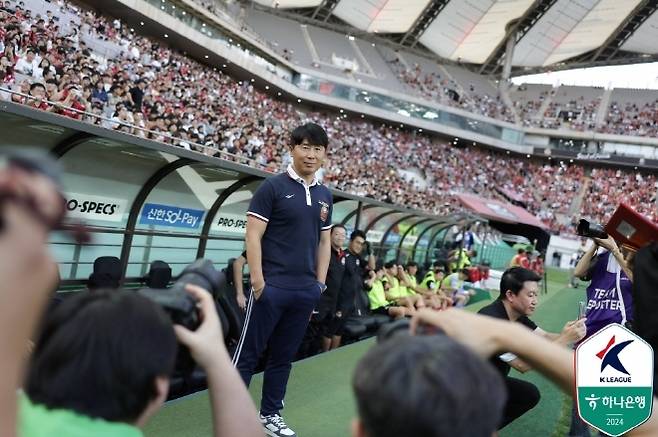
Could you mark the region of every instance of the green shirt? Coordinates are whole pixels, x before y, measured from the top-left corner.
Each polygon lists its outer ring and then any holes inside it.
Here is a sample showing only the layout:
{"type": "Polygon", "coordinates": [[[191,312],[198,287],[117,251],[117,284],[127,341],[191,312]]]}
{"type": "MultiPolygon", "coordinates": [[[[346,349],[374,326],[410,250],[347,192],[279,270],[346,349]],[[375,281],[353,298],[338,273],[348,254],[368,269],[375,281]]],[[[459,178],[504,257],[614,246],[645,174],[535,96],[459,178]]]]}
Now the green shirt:
{"type": "Polygon", "coordinates": [[[143,433],[137,428],[129,424],[117,422],[110,422],[100,419],[96,419],[81,415],[69,410],[59,409],[51,410],[42,405],[32,403],[25,394],[20,394],[19,399],[19,437],[141,437],[143,433]]]}
{"type": "Polygon", "coordinates": [[[371,311],[382,307],[386,307],[391,304],[386,300],[384,286],[381,281],[375,281],[373,284],[371,289],[368,293],[368,297],[370,302],[371,311]]]}
{"type": "Polygon", "coordinates": [[[406,292],[406,287],[400,285],[398,278],[394,277],[392,277],[391,283],[391,287],[388,292],[390,297],[393,299],[400,299],[404,297],[406,297],[407,293],[406,292]]]}
{"type": "Polygon", "coordinates": [[[452,270],[461,270],[466,267],[470,267],[471,263],[470,259],[465,250],[460,250],[458,255],[458,259],[454,269],[452,270]]]}
{"type": "Polygon", "coordinates": [[[417,294],[414,288],[417,286],[417,282],[416,277],[411,275],[407,273],[404,273],[407,281],[411,286],[412,287],[405,287],[407,296],[411,296],[417,294]]]}
{"type": "Polygon", "coordinates": [[[454,291],[462,289],[464,281],[462,281],[459,277],[459,272],[456,272],[449,275],[444,279],[444,283],[447,283],[448,288],[449,288],[454,291]]]}
{"type": "Polygon", "coordinates": [[[421,287],[422,287],[435,293],[436,293],[439,287],[438,286],[436,278],[435,272],[431,270],[426,273],[426,274],[421,283],[421,287]]]}

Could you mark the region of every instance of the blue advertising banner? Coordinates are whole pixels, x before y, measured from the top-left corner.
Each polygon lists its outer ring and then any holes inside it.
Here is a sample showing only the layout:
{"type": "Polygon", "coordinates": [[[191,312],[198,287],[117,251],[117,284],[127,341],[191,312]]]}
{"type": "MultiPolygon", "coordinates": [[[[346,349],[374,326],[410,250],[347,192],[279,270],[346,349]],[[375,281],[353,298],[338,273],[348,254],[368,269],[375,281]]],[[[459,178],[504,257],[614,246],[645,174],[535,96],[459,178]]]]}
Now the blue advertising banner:
{"type": "Polygon", "coordinates": [[[140,217],[140,224],[144,224],[166,226],[190,229],[196,229],[199,225],[204,214],[204,210],[199,210],[183,208],[168,205],[148,203],[143,207],[140,217]]]}

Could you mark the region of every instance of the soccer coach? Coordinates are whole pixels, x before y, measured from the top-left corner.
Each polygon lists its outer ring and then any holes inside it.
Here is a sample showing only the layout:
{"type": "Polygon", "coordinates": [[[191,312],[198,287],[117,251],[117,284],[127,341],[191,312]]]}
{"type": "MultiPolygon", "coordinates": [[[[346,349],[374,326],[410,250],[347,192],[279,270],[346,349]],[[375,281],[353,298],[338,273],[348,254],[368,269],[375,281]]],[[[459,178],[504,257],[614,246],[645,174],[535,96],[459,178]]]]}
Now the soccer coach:
{"type": "Polygon", "coordinates": [[[267,346],[269,351],[264,373],[260,417],[266,435],[292,437],[296,435],[285,423],[280,415],[292,361],[302,340],[312,312],[325,288],[325,280],[330,258],[331,243],[330,236],[332,209],[332,196],[329,190],[315,179],[315,174],[324,161],[328,140],[326,132],[318,124],[308,123],[293,130],[289,147],[293,162],[284,173],[265,179],[254,195],[247,212],[246,247],[252,290],[247,305],[244,328],[233,359],[244,381],[248,385],[261,355],[267,346]]]}

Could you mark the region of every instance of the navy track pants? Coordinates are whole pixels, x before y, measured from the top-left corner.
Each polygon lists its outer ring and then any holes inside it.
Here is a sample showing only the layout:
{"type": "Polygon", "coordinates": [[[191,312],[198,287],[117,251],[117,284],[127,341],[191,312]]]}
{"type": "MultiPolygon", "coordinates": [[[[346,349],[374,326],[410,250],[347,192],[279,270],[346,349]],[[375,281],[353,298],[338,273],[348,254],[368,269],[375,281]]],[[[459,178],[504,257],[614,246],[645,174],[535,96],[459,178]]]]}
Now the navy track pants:
{"type": "Polygon", "coordinates": [[[318,284],[314,284],[310,289],[288,290],[266,284],[260,298],[256,301],[251,293],[247,304],[244,327],[233,360],[246,385],[249,386],[251,378],[260,358],[266,347],[269,351],[264,373],[261,406],[261,415],[278,414],[282,407],[292,363],[303,338],[312,312],[320,298],[320,289],[318,284]]]}

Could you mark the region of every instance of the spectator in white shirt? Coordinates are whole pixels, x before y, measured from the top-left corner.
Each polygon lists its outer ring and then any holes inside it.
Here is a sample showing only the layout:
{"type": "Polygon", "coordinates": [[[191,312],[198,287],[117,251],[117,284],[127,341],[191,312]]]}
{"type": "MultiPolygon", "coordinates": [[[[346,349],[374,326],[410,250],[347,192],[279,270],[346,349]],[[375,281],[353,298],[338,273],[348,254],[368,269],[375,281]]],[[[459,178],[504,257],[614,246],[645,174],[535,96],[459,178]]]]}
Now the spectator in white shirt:
{"type": "Polygon", "coordinates": [[[35,53],[32,49],[28,49],[24,57],[20,57],[14,69],[17,72],[25,75],[32,76],[37,68],[38,68],[38,64],[36,58],[35,53]]]}

